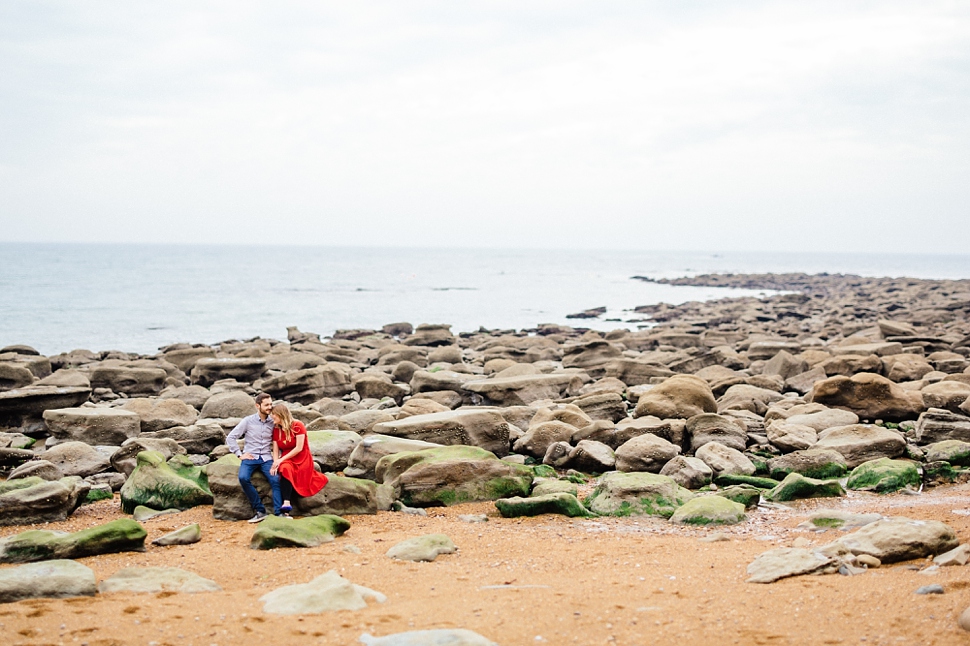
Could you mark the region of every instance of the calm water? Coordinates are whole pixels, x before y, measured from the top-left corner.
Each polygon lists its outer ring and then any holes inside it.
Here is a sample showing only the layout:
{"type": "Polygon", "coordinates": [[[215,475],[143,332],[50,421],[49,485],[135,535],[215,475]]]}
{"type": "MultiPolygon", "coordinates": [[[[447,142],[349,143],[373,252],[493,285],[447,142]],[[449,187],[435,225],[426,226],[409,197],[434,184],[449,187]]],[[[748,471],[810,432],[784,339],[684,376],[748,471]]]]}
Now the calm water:
{"type": "MultiPolygon", "coordinates": [[[[407,249],[276,247],[11,244],[0,244],[0,346],[26,342],[47,355],[76,348],[152,353],[161,345],[182,341],[208,342],[257,336],[285,338],[287,325],[326,335],[340,328],[376,328],[394,321],[450,323],[454,332],[487,328],[528,328],[544,322],[567,323],[566,314],[593,307],[608,306],[607,318],[635,318],[628,310],[638,305],[661,302],[676,303],[752,293],[739,290],[663,286],[630,279],[633,275],[672,277],[707,272],[821,272],[933,278],[970,278],[970,256],[652,252],[561,250],[407,249]]],[[[637,325],[600,321],[572,321],[573,325],[606,329],[637,325]]]]}

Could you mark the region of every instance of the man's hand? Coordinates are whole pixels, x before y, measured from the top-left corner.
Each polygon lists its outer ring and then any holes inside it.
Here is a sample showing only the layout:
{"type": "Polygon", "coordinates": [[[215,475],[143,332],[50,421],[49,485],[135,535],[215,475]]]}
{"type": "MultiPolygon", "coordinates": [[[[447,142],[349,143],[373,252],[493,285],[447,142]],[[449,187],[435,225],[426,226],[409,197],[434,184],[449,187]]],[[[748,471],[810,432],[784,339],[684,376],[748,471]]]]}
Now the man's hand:
{"type": "Polygon", "coordinates": [[[241,458],[243,460],[254,460],[255,456],[250,453],[242,453],[241,458]]]}

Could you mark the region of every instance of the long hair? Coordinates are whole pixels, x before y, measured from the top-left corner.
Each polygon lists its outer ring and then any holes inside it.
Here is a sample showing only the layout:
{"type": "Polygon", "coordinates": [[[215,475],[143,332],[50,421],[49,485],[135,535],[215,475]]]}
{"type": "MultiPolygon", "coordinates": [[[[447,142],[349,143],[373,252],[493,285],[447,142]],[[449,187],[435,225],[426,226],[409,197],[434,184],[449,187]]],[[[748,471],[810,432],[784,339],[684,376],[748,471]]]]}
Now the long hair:
{"type": "Polygon", "coordinates": [[[293,434],[292,427],[293,423],[293,419],[289,409],[284,403],[278,403],[271,409],[271,414],[279,418],[280,420],[280,427],[283,433],[286,442],[288,443],[292,440],[293,434]]]}

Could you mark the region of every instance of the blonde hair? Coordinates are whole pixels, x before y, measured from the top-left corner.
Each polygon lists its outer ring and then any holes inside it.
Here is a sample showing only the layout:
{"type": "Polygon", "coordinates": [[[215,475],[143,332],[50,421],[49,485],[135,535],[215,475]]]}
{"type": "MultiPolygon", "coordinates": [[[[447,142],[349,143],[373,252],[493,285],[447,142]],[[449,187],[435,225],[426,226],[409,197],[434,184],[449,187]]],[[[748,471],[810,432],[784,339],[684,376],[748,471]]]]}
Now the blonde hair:
{"type": "Polygon", "coordinates": [[[271,409],[271,415],[278,417],[281,420],[279,425],[283,433],[286,442],[292,441],[293,433],[292,429],[293,423],[293,419],[289,409],[284,403],[278,403],[271,409]]]}

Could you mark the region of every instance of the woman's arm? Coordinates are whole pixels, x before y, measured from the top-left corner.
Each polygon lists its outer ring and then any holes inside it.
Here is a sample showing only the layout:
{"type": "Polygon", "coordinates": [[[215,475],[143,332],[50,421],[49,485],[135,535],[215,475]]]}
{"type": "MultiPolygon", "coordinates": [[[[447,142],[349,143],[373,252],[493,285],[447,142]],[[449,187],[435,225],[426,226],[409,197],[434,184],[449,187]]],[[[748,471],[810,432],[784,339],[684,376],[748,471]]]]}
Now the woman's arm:
{"type": "Polygon", "coordinates": [[[270,474],[272,475],[276,475],[280,461],[279,457],[279,448],[278,443],[274,440],[272,443],[272,453],[273,463],[271,467],[270,474]]]}
{"type": "MultiPolygon", "coordinates": [[[[279,463],[285,461],[300,453],[304,449],[306,436],[303,434],[296,434],[296,446],[279,459],[279,463]]],[[[274,453],[274,460],[276,459],[274,453]]],[[[275,448],[275,442],[274,444],[274,450],[275,448]]]]}

